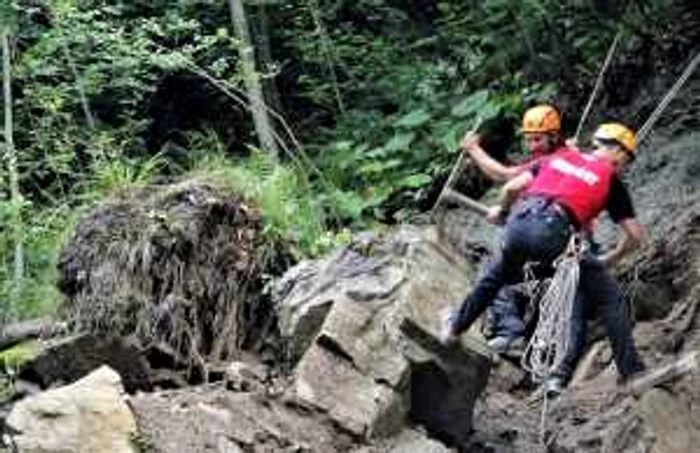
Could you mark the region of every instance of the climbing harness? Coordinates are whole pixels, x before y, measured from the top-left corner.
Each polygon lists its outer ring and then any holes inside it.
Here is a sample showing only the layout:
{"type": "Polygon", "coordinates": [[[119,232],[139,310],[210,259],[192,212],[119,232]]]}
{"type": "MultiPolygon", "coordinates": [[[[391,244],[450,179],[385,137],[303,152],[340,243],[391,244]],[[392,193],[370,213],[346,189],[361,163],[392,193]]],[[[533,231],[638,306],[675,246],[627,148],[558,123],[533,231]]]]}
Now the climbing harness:
{"type": "MultiPolygon", "coordinates": [[[[537,300],[537,294],[531,294],[539,308],[539,317],[536,328],[527,345],[521,360],[521,366],[533,376],[534,380],[543,384],[547,381],[563,362],[569,347],[571,317],[579,280],[580,270],[579,262],[582,254],[582,242],[578,234],[573,234],[565,252],[553,263],[555,273],[541,299],[537,300]]],[[[545,442],[547,405],[548,401],[547,391],[543,391],[543,401],[540,422],[540,437],[543,445],[545,442]]],[[[531,282],[537,280],[529,265],[526,270],[526,281],[531,282]]]]}

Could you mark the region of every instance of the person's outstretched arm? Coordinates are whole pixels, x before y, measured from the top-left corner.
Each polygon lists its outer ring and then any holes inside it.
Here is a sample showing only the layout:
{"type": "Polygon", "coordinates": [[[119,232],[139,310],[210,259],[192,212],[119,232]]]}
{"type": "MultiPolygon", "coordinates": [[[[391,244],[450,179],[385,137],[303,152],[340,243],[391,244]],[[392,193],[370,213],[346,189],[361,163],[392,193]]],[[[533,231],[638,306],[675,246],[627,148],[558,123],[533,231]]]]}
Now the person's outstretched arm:
{"type": "Polygon", "coordinates": [[[522,171],[522,167],[518,166],[508,166],[504,165],[489,155],[480,145],[479,140],[479,136],[473,133],[469,133],[462,139],[461,148],[470,156],[485,175],[496,182],[505,182],[519,175],[522,171]]]}

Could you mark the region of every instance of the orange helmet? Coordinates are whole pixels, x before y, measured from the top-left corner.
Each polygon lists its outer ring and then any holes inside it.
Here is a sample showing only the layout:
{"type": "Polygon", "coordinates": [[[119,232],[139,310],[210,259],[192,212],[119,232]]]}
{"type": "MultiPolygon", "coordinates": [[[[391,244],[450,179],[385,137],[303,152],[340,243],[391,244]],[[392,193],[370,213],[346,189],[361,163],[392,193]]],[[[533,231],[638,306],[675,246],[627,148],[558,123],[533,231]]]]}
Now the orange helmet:
{"type": "Polygon", "coordinates": [[[553,106],[545,104],[542,104],[531,108],[526,111],[523,117],[522,128],[522,132],[527,133],[540,133],[559,132],[561,129],[561,119],[558,111],[553,106]]]}
{"type": "Polygon", "coordinates": [[[593,139],[602,140],[610,140],[614,141],[631,153],[634,153],[636,148],[636,137],[634,132],[626,126],[620,123],[607,123],[599,126],[593,136],[593,139]]]}

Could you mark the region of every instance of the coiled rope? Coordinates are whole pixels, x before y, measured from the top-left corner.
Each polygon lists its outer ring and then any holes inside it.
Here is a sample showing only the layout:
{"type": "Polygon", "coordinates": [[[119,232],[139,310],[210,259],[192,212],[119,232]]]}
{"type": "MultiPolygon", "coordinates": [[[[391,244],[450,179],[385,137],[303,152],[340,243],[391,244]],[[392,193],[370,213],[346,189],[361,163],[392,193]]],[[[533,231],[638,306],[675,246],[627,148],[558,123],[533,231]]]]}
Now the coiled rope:
{"type": "MultiPolygon", "coordinates": [[[[545,383],[563,362],[569,348],[570,338],[571,318],[580,276],[580,267],[579,262],[581,254],[580,240],[577,235],[573,235],[565,252],[554,262],[555,272],[548,287],[539,302],[539,319],[535,330],[528,343],[521,360],[521,366],[532,375],[537,382],[545,383]]],[[[545,444],[547,401],[547,392],[543,390],[543,402],[540,423],[540,435],[542,443],[545,444]]],[[[531,281],[535,276],[528,270],[527,280],[531,281]]]]}
{"type": "Polygon", "coordinates": [[[525,350],[521,365],[538,380],[544,379],[552,374],[562,363],[569,345],[570,327],[570,319],[579,278],[579,264],[577,256],[567,256],[560,259],[556,266],[556,272],[540,302],[539,320],[535,330],[525,350]]]}

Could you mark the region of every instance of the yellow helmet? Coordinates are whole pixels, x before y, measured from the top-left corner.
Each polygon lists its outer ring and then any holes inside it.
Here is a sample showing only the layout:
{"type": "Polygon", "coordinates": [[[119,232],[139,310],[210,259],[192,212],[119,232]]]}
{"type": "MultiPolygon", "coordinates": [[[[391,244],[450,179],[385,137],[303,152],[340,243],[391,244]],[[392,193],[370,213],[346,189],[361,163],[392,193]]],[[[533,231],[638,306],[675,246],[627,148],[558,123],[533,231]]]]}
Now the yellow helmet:
{"type": "Polygon", "coordinates": [[[558,111],[553,106],[545,104],[542,104],[531,108],[526,111],[523,117],[522,126],[522,131],[525,133],[538,133],[559,132],[561,129],[561,119],[558,111]]]}
{"type": "Polygon", "coordinates": [[[626,149],[629,153],[634,153],[636,149],[636,137],[634,132],[626,126],[620,123],[606,123],[599,126],[593,136],[594,139],[603,140],[613,140],[626,149]]]}

